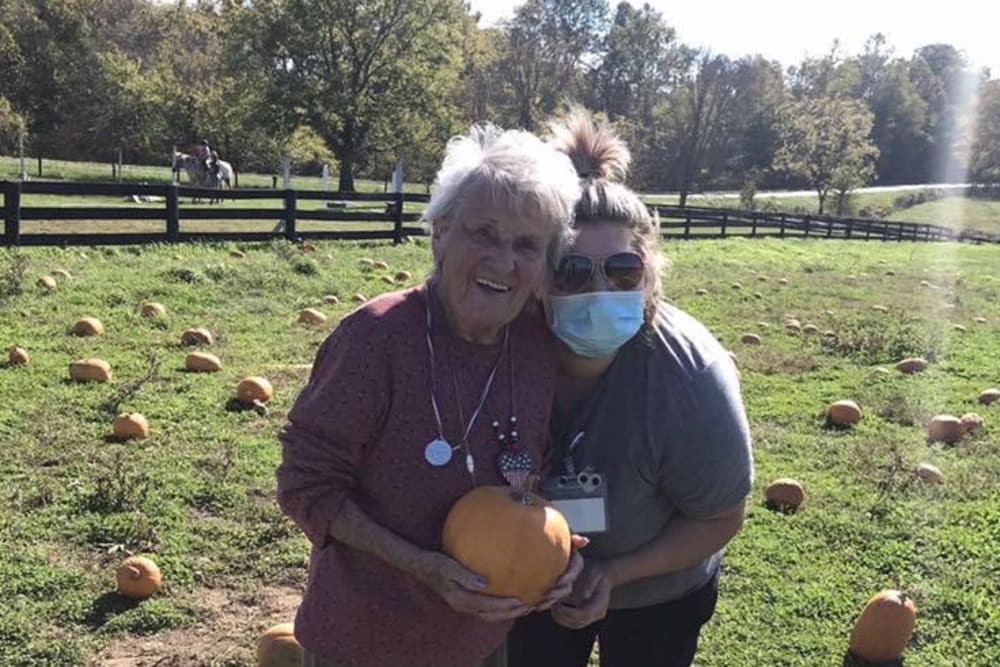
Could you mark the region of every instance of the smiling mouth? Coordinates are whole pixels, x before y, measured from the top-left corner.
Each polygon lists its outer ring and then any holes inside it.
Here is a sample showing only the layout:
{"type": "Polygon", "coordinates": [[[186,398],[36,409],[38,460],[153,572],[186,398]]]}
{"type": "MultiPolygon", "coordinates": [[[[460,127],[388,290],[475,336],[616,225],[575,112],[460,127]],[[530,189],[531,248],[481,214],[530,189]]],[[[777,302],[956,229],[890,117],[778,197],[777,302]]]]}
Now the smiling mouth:
{"type": "Polygon", "coordinates": [[[496,293],[505,293],[510,291],[511,287],[507,285],[489,280],[484,278],[476,278],[475,280],[476,284],[483,288],[496,293]]]}

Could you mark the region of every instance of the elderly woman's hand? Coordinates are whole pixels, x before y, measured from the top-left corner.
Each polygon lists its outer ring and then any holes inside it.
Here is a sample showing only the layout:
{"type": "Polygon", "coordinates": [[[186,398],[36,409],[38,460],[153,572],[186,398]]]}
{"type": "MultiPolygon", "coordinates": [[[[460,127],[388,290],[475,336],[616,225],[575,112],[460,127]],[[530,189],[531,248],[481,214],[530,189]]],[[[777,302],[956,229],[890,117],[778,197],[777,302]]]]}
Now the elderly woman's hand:
{"type": "Polygon", "coordinates": [[[415,569],[414,573],[418,578],[441,596],[451,608],[456,611],[475,615],[486,621],[499,621],[510,620],[530,613],[532,609],[517,598],[503,598],[481,593],[487,586],[486,581],[455,560],[440,552],[427,552],[415,569]]]}
{"type": "Polygon", "coordinates": [[[589,542],[588,538],[573,534],[571,538],[571,557],[566,571],[557,581],[555,585],[547,594],[544,600],[536,607],[536,611],[544,611],[549,609],[554,605],[569,596],[578,577],[584,568],[584,559],[579,553],[579,549],[586,547],[589,542]]]}

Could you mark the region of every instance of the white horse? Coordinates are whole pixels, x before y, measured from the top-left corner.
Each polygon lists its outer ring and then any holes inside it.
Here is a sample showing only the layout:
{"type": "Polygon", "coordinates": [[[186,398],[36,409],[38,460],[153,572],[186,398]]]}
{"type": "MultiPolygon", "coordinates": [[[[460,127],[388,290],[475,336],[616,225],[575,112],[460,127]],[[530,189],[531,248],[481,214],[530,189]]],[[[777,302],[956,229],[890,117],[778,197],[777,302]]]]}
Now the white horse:
{"type": "MultiPolygon", "coordinates": [[[[204,162],[196,156],[175,151],[173,155],[173,171],[177,172],[182,165],[187,172],[191,184],[195,186],[215,190],[223,189],[223,183],[227,189],[233,189],[234,171],[231,163],[221,159],[217,160],[218,170],[214,173],[206,168],[204,162]]],[[[221,201],[221,195],[217,196],[212,195],[210,202],[221,201]]]]}

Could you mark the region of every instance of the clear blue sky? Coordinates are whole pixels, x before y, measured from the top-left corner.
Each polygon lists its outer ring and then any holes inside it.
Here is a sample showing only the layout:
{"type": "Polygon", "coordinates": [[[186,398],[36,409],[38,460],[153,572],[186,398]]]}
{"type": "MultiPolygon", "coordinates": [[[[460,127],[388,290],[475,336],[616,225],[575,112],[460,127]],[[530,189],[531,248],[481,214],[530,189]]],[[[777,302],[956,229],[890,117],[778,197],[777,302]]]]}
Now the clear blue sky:
{"type": "MultiPolygon", "coordinates": [[[[975,65],[990,68],[992,79],[1000,78],[1000,0],[840,0],[824,3],[811,3],[789,0],[726,1],[722,2],[648,0],[675,29],[683,42],[735,57],[756,53],[778,60],[785,66],[800,62],[805,55],[820,55],[828,51],[834,39],[839,38],[844,53],[851,55],[860,52],[867,37],[881,31],[898,56],[909,57],[915,48],[933,42],[950,43],[963,52],[975,65]]],[[[482,12],[484,26],[510,16],[521,0],[469,0],[473,10],[482,12]]],[[[608,3],[613,7],[618,3],[612,0],[608,3]]]]}

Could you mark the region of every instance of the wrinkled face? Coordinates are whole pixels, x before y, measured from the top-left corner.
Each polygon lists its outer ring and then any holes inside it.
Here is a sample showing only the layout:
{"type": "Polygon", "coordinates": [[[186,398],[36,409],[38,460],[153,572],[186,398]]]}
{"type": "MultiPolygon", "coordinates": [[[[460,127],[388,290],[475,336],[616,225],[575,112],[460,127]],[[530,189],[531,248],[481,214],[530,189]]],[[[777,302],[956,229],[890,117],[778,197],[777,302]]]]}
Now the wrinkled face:
{"type": "Polygon", "coordinates": [[[465,203],[458,217],[434,244],[434,255],[437,268],[438,296],[442,302],[454,332],[457,336],[476,342],[490,342],[496,338],[504,326],[516,318],[529,298],[542,287],[546,272],[546,252],[553,235],[553,226],[539,217],[517,216],[512,212],[489,202],[486,197],[473,195],[465,203]]]}

